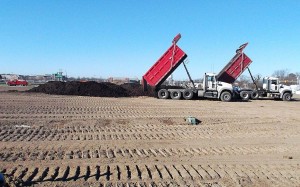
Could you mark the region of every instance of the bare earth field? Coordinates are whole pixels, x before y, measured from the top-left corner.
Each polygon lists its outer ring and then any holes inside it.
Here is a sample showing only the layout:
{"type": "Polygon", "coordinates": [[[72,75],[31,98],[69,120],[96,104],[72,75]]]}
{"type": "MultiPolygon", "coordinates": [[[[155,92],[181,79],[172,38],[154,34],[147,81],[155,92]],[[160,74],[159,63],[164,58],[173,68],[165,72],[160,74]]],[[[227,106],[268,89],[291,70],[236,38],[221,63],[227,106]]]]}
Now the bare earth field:
{"type": "Polygon", "coordinates": [[[22,180],[23,185],[44,186],[216,186],[300,186],[300,99],[288,102],[269,100],[258,100],[247,102],[225,102],[205,100],[180,101],[168,100],[160,100],[148,97],[128,98],[107,98],[95,97],[63,96],[16,92],[0,92],[0,172],[18,179],[22,180]],[[193,116],[202,121],[198,126],[189,125],[185,122],[184,117],[193,116]]]}
{"type": "Polygon", "coordinates": [[[31,86],[14,86],[0,85],[0,92],[4,92],[11,91],[9,92],[18,91],[26,91],[31,89],[35,87],[36,86],[29,85],[31,86]]]}

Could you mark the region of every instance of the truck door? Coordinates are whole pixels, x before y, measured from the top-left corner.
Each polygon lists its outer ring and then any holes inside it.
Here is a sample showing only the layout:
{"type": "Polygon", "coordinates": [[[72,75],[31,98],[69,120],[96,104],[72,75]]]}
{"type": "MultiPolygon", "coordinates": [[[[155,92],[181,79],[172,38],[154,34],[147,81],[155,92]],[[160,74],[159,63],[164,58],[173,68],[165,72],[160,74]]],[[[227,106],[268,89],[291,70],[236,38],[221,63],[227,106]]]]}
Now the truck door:
{"type": "Polygon", "coordinates": [[[207,75],[206,78],[206,90],[216,90],[216,81],[215,76],[211,76],[207,75]]]}
{"type": "Polygon", "coordinates": [[[265,90],[269,90],[268,78],[267,80],[267,78],[263,78],[263,89],[265,90]]]}
{"type": "Polygon", "coordinates": [[[269,84],[270,92],[278,92],[279,88],[278,87],[278,80],[273,80],[275,79],[271,80],[273,79],[269,80],[269,84]]]}

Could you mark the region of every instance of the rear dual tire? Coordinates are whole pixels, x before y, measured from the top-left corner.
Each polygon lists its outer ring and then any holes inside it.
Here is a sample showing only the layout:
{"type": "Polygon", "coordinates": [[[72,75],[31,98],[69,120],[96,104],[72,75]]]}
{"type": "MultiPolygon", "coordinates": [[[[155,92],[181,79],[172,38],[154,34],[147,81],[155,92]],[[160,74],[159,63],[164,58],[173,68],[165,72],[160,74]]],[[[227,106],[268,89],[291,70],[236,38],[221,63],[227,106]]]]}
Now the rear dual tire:
{"type": "Polygon", "coordinates": [[[168,99],[169,98],[169,94],[168,90],[164,89],[162,89],[158,91],[158,98],[161,99],[168,99]]]}
{"type": "Polygon", "coordinates": [[[257,91],[253,91],[250,96],[251,99],[254,100],[258,99],[259,97],[259,95],[257,91]]]}
{"type": "Polygon", "coordinates": [[[182,95],[181,91],[174,90],[176,91],[171,91],[170,95],[172,99],[176,100],[180,100],[182,95]]]}
{"type": "Polygon", "coordinates": [[[241,99],[244,101],[248,101],[250,97],[250,96],[249,92],[245,91],[241,91],[240,94],[241,99]]]}
{"type": "Polygon", "coordinates": [[[193,98],[194,94],[195,93],[191,90],[184,90],[183,93],[183,98],[187,100],[189,100],[193,98]]]}

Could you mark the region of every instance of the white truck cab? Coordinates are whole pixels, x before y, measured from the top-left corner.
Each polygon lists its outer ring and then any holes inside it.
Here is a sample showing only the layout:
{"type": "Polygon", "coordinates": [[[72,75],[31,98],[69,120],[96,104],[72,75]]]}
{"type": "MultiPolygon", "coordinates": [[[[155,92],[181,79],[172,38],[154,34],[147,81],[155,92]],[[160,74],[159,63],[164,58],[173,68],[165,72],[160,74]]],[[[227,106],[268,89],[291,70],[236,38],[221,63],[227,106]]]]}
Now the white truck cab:
{"type": "Polygon", "coordinates": [[[287,101],[291,100],[292,94],[292,90],[290,86],[282,85],[284,84],[279,84],[279,79],[276,77],[264,77],[263,80],[263,86],[264,96],[268,97],[279,98],[283,100],[287,101]]]}
{"type": "Polygon", "coordinates": [[[210,91],[209,90],[221,92],[222,90],[226,89],[232,92],[233,91],[233,87],[232,84],[226,83],[227,82],[217,81],[215,73],[205,73],[205,75],[203,81],[204,88],[206,91],[210,91]]]}
{"type": "Polygon", "coordinates": [[[233,93],[233,88],[232,84],[220,81],[217,81],[216,74],[212,73],[205,73],[203,80],[203,88],[202,90],[198,90],[198,97],[218,98],[224,101],[229,101],[232,99],[233,93]]]}

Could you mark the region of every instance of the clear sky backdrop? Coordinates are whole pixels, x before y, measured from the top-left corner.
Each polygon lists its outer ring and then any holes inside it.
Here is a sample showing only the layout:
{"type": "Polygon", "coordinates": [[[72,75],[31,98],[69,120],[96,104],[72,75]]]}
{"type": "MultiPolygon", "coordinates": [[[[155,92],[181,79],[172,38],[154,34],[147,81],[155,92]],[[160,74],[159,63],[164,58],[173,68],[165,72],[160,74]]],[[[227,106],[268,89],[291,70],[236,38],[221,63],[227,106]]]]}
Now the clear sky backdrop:
{"type": "MultiPolygon", "coordinates": [[[[243,43],[250,42],[244,52],[254,61],[250,66],[253,74],[270,75],[276,70],[287,69],[291,72],[300,72],[300,0],[294,0],[138,0],[25,0],[0,0],[0,73],[29,74],[33,75],[54,73],[61,69],[71,76],[91,76],[107,78],[111,76],[120,77],[141,77],[166,50],[171,44],[172,39],[177,33],[181,33],[182,37],[178,44],[188,55],[189,62],[188,67],[193,78],[201,78],[205,72],[219,72],[235,54],[235,50],[243,43]]],[[[174,74],[174,79],[188,79],[181,65],[174,74]]]]}

